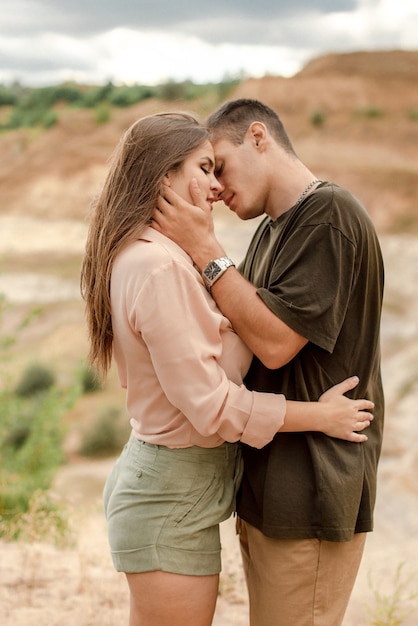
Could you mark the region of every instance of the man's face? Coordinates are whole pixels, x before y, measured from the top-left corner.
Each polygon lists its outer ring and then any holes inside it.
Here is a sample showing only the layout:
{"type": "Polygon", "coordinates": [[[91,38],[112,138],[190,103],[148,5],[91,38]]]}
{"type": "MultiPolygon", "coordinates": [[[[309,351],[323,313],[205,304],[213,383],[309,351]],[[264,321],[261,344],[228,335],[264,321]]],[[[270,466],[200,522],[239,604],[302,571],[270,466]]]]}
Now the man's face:
{"type": "Polygon", "coordinates": [[[212,140],[215,156],[215,176],[224,188],[221,197],[230,210],[236,213],[240,219],[247,220],[263,214],[265,209],[265,203],[267,199],[265,180],[261,166],[261,156],[257,150],[251,136],[247,136],[241,145],[234,145],[231,141],[221,138],[212,140]]]}

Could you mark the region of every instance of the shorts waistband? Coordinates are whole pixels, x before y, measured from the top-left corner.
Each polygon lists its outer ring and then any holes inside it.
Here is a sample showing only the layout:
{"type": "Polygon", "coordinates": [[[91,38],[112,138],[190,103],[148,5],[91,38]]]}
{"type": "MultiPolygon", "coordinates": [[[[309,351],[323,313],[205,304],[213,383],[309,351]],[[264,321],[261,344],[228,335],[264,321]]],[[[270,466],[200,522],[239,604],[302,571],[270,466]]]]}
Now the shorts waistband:
{"type": "Polygon", "coordinates": [[[180,453],[183,460],[206,462],[214,462],[233,459],[237,456],[239,448],[237,443],[225,442],[213,448],[205,448],[198,446],[193,446],[178,448],[168,448],[170,447],[150,443],[138,440],[133,437],[131,438],[143,448],[151,450],[160,454],[165,454],[170,455],[173,453],[180,453]]]}

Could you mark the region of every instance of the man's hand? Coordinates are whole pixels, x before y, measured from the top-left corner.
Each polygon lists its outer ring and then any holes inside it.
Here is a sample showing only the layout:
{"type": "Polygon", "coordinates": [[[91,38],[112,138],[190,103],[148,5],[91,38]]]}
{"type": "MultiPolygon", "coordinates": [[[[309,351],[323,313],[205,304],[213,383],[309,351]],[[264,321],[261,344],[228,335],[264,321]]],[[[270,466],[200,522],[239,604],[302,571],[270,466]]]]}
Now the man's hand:
{"type": "Polygon", "coordinates": [[[217,240],[214,231],[214,226],[211,212],[208,208],[208,203],[204,199],[195,179],[191,179],[190,192],[193,205],[183,199],[168,186],[163,185],[163,195],[159,195],[158,208],[154,213],[152,226],[175,242],[189,254],[201,271],[209,261],[219,257],[225,256],[225,252],[217,240]]]}
{"type": "MultiPolygon", "coordinates": [[[[257,295],[256,288],[243,278],[235,267],[230,267],[212,287],[211,292],[223,314],[230,320],[235,331],[267,368],[276,369],[289,361],[306,344],[307,340],[285,325],[264,303],[257,295]]],[[[225,256],[225,252],[215,237],[212,215],[207,202],[203,197],[195,180],[191,180],[190,193],[194,205],[185,201],[168,186],[163,186],[163,192],[158,201],[158,207],[153,216],[153,227],[174,241],[189,254],[201,272],[212,259],[225,256]]]]}

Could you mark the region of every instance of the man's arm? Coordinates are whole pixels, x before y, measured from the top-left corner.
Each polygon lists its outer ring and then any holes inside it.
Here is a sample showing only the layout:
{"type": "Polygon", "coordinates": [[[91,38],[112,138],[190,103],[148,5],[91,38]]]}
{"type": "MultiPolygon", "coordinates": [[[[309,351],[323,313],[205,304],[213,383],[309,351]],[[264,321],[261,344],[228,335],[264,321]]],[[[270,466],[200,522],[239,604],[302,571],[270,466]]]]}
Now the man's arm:
{"type": "MultiPolygon", "coordinates": [[[[283,322],[268,308],[257,294],[254,286],[243,278],[234,267],[229,267],[212,286],[211,292],[221,311],[229,320],[237,333],[266,367],[274,369],[282,366],[291,360],[308,341],[283,322]]],[[[190,255],[201,272],[211,260],[225,256],[225,251],[216,239],[211,212],[199,207],[199,190],[196,186],[191,189],[193,199],[196,205],[192,205],[183,200],[169,188],[164,188],[165,198],[160,197],[158,210],[154,216],[154,227],[174,241],[190,255]]]]}
{"type": "Polygon", "coordinates": [[[302,348],[308,342],[305,338],[294,331],[277,317],[265,304],[257,294],[256,289],[252,284],[245,280],[235,268],[228,268],[212,287],[211,292],[223,314],[230,320],[234,329],[253,352],[267,368],[274,369],[281,367],[291,360],[302,348]]]}

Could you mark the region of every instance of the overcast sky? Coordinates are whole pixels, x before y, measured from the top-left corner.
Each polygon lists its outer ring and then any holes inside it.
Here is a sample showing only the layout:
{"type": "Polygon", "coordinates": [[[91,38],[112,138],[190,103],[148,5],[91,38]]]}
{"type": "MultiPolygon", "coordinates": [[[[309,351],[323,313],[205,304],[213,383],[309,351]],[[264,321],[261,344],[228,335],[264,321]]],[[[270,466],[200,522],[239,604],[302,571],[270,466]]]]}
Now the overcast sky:
{"type": "Polygon", "coordinates": [[[212,0],[208,2],[179,0],[0,0],[0,83],[8,85],[17,80],[26,86],[44,86],[72,80],[82,83],[100,84],[110,80],[116,84],[127,83],[156,84],[171,80],[180,81],[188,79],[201,83],[242,76],[293,75],[311,58],[330,52],[393,49],[418,49],[418,0],[212,0]]]}

